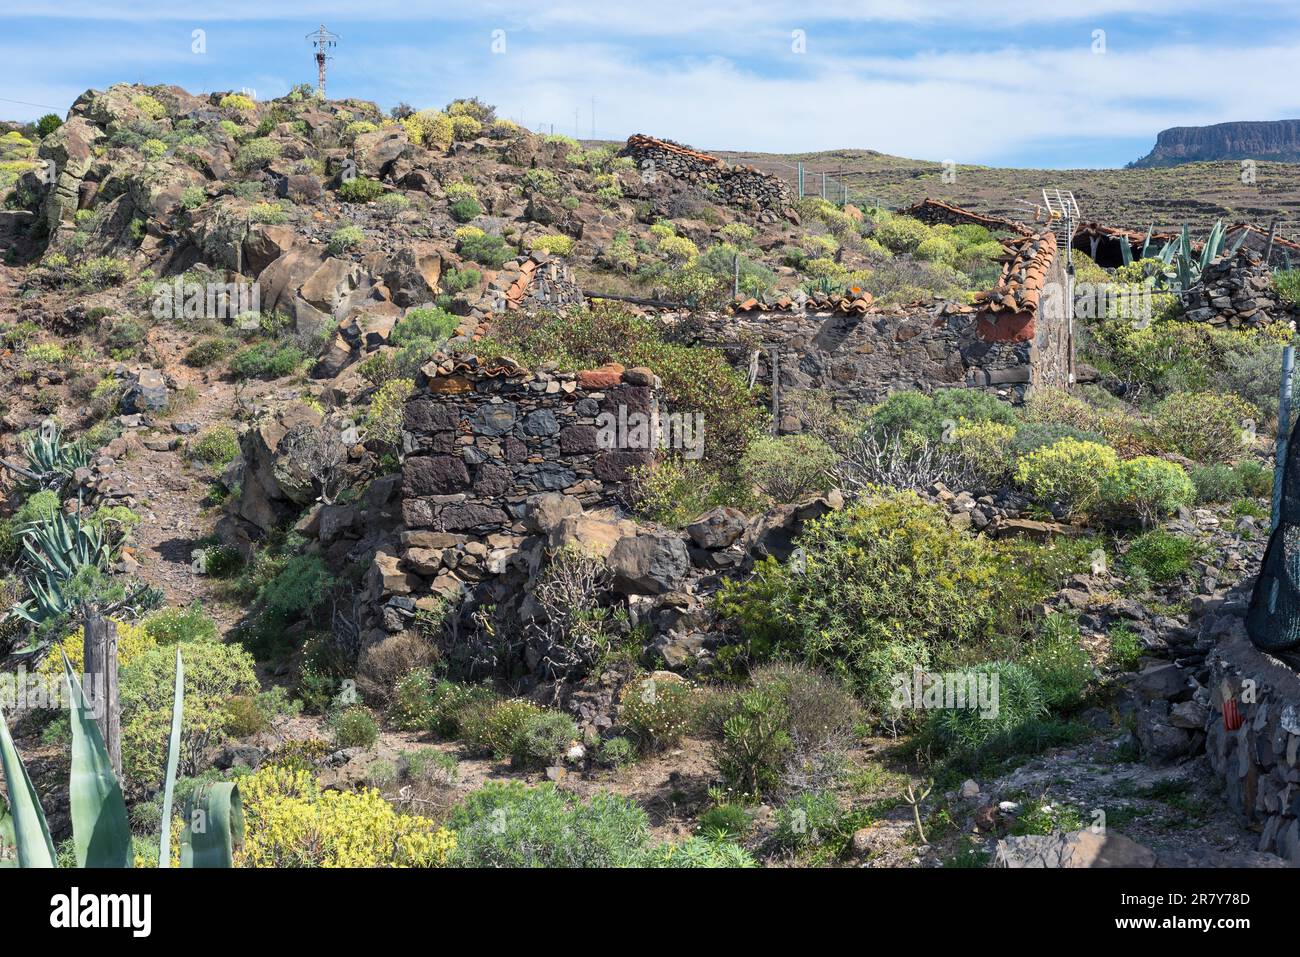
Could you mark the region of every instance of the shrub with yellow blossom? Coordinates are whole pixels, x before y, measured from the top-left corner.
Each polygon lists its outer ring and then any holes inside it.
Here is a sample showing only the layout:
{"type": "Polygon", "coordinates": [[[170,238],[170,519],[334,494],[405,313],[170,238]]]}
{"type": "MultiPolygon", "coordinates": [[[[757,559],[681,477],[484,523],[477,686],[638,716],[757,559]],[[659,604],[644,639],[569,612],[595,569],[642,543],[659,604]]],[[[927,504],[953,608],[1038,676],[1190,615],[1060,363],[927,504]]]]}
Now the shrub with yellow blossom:
{"type": "Polygon", "coordinates": [[[246,822],[246,839],[243,849],[236,856],[236,865],[248,867],[441,867],[455,846],[455,833],[422,816],[400,814],[373,788],[354,792],[322,791],[310,772],[270,764],[240,780],[239,785],[246,822]]]}

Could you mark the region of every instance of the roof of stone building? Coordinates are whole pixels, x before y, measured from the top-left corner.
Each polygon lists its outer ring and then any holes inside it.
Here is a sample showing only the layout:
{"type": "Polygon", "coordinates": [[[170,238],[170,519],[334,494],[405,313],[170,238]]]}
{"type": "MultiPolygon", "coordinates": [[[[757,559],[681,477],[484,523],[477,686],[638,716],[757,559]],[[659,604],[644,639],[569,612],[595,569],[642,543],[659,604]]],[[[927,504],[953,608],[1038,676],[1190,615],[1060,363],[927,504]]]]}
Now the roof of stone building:
{"type": "Polygon", "coordinates": [[[1036,314],[1047,275],[1056,256],[1057,244],[1055,236],[1050,230],[1044,230],[1015,244],[1015,248],[1004,260],[1001,274],[995,287],[976,295],[976,302],[983,310],[996,313],[1005,312],[1036,314]]]}
{"type": "Polygon", "coordinates": [[[581,290],[567,265],[561,260],[534,252],[506,263],[496,274],[473,308],[486,315],[518,310],[525,307],[531,298],[538,307],[579,305],[583,302],[581,290]]]}
{"type": "Polygon", "coordinates": [[[788,312],[795,310],[817,313],[835,313],[847,315],[863,315],[871,310],[873,298],[869,292],[858,290],[850,290],[848,295],[811,295],[802,299],[784,296],[768,302],[752,297],[738,297],[731,304],[731,310],[736,313],[749,312],[788,312]]]}
{"type": "Polygon", "coordinates": [[[920,202],[899,211],[899,214],[923,219],[928,215],[946,215],[964,219],[974,224],[981,225],[991,229],[1007,229],[1022,235],[1033,235],[1033,230],[1024,224],[1011,219],[979,213],[938,200],[927,198],[920,202]]]}
{"type": "Polygon", "coordinates": [[[658,149],[688,157],[710,164],[724,164],[723,160],[713,155],[697,151],[669,140],[660,139],[641,134],[635,134],[629,137],[624,147],[625,151],[632,151],[650,149],[658,149]]]}

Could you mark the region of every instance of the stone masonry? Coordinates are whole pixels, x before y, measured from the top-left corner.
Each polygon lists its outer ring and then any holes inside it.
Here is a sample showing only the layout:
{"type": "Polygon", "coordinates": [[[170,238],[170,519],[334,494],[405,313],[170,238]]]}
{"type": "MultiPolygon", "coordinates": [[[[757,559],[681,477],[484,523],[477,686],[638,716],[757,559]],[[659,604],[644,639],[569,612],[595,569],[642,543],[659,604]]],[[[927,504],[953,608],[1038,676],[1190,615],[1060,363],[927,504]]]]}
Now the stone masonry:
{"type": "Polygon", "coordinates": [[[424,366],[405,408],[401,555],[380,558],[384,590],[389,596],[451,594],[505,571],[531,529],[525,525],[530,502],[547,493],[560,493],[587,509],[612,504],[629,468],[653,461],[653,448],[601,448],[598,419],[603,413],[655,415],[659,407],[658,379],[648,370],[609,366],[577,373],[530,372],[508,359],[485,362],[460,356],[424,366]]]}
{"type": "Polygon", "coordinates": [[[763,173],[750,166],[730,165],[717,157],[668,141],[638,134],[629,138],[621,154],[633,157],[642,176],[666,176],[697,185],[715,187],[727,204],[758,213],[760,221],[772,223],[792,212],[794,199],[790,186],[778,177],[763,173]]]}

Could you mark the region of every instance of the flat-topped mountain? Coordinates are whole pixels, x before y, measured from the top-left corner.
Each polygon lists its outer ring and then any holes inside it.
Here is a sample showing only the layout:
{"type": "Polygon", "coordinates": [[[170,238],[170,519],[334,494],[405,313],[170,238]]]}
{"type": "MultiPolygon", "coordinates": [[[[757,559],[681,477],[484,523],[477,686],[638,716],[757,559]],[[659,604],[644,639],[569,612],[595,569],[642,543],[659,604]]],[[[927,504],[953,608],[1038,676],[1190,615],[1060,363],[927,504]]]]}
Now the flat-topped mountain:
{"type": "Polygon", "coordinates": [[[1300,161],[1300,118],[1287,120],[1230,122],[1198,127],[1175,127],[1161,131],[1152,152],[1130,165],[1140,168],[1173,166],[1188,162],[1251,159],[1290,162],[1300,161]]]}

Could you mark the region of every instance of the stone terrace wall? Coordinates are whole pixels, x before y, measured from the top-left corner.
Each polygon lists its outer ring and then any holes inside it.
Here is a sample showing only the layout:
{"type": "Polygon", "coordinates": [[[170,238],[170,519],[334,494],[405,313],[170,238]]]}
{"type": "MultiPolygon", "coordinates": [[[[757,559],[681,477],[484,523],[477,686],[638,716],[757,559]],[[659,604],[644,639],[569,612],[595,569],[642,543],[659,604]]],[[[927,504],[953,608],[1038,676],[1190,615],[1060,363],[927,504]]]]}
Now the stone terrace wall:
{"type": "Polygon", "coordinates": [[[1260,830],[1259,851],[1273,852],[1300,867],[1300,675],[1278,660],[1255,649],[1244,634],[1244,627],[1233,637],[1220,643],[1207,658],[1210,674],[1206,751],[1212,767],[1225,783],[1228,802],[1235,811],[1260,830]],[[1229,731],[1224,722],[1225,700],[1232,700],[1241,720],[1240,727],[1229,731]],[[1244,694],[1249,683],[1253,683],[1253,694],[1244,694]]]}
{"type": "Polygon", "coordinates": [[[1231,328],[1238,328],[1300,319],[1300,311],[1281,300],[1273,289],[1271,271],[1253,251],[1243,248],[1234,256],[1223,256],[1205,268],[1201,282],[1191,290],[1185,301],[1186,310],[1182,319],[1231,328]]]}
{"type": "Polygon", "coordinates": [[[1021,401],[1032,376],[1033,352],[1030,341],[992,341],[981,335],[981,323],[971,306],[940,302],[908,308],[904,313],[842,314],[793,310],[782,312],[750,312],[706,318],[701,339],[726,345],[735,365],[748,366],[756,349],[760,351],[758,380],[771,382],[769,347],[779,346],[778,364],[782,389],[829,389],[842,401],[877,402],[893,391],[961,387],[987,388],[1012,401],[1021,401]]]}
{"type": "Polygon", "coordinates": [[[603,412],[656,414],[659,406],[658,379],[648,370],[613,366],[577,373],[530,372],[507,360],[482,365],[471,359],[426,364],[405,407],[401,561],[389,555],[383,575],[387,595],[454,593],[462,586],[502,573],[529,531],[524,524],[529,499],[550,491],[574,497],[585,509],[610,504],[629,467],[652,461],[654,450],[599,449],[597,419],[603,412]]]}
{"type": "Polygon", "coordinates": [[[794,197],[789,185],[778,177],[763,173],[750,166],[730,165],[718,158],[674,143],[638,134],[629,138],[622,153],[633,158],[642,173],[653,172],[702,186],[711,184],[717,187],[721,196],[728,204],[759,213],[759,218],[765,222],[774,222],[794,206],[794,197]]]}

